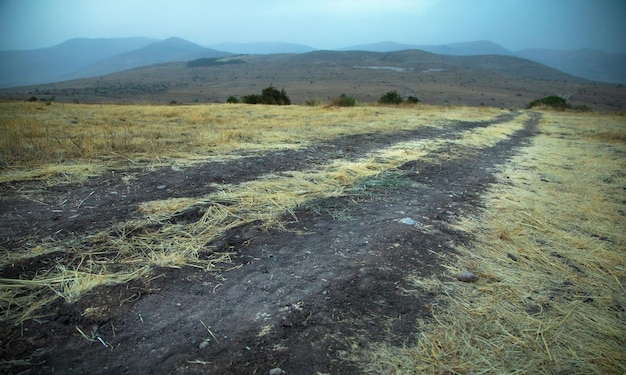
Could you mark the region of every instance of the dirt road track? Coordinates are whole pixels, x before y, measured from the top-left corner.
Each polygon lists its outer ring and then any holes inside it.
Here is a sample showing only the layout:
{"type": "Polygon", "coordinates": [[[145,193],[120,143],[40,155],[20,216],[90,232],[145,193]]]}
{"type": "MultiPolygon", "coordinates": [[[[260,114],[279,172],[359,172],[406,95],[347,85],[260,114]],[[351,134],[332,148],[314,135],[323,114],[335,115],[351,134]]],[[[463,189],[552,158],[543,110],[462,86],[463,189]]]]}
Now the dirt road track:
{"type": "MultiPolygon", "coordinates": [[[[452,252],[455,245],[466,243],[468,238],[450,228],[448,223],[478,207],[480,196],[494,180],[494,171],[534,137],[540,115],[532,114],[522,130],[488,148],[478,149],[452,143],[429,157],[407,163],[353,194],[309,203],[294,213],[298,220],[285,231],[262,232],[252,224],[229,231],[211,246],[234,253],[231,267],[218,275],[191,268],[156,270],[154,278],[125,285],[97,289],[74,304],[58,303],[49,308],[54,317],[28,322],[22,327],[2,330],[1,356],[6,360],[27,359],[28,364],[10,366],[8,374],[28,370],[32,373],[237,374],[264,374],[278,366],[288,374],[359,373],[357,364],[343,361],[341,352],[375,341],[407,343],[416,339],[415,319],[429,317],[430,295],[421,300],[400,292],[409,273],[425,278],[439,271],[441,256],[452,252]],[[81,337],[76,327],[103,340],[90,342],[81,337]],[[409,216],[419,224],[411,227],[398,221],[409,216]],[[439,158],[440,154],[460,156],[439,158]]],[[[225,163],[202,165],[181,171],[161,170],[141,175],[122,203],[102,200],[81,211],[81,221],[54,220],[52,211],[10,193],[19,191],[17,184],[2,188],[13,203],[3,198],[2,239],[11,238],[2,245],[10,250],[23,246],[23,236],[31,239],[92,231],[132,216],[139,202],[167,197],[205,195],[207,184],[221,181],[231,183],[254,179],[269,172],[297,170],[335,158],[356,159],[376,149],[409,139],[454,139],[461,131],[492,126],[515,119],[520,113],[511,112],[490,122],[459,123],[445,129],[423,128],[400,134],[383,135],[369,134],[342,138],[301,150],[252,156],[225,163]],[[14,212],[32,212],[28,225],[23,224],[24,218],[10,215],[14,212]],[[166,189],[154,188],[164,184],[166,189]]],[[[97,189],[118,191],[123,181],[105,178],[63,191],[48,189],[40,198],[49,202],[74,201],[97,189]]],[[[18,264],[15,269],[2,269],[3,278],[36,271],[18,264]]]]}

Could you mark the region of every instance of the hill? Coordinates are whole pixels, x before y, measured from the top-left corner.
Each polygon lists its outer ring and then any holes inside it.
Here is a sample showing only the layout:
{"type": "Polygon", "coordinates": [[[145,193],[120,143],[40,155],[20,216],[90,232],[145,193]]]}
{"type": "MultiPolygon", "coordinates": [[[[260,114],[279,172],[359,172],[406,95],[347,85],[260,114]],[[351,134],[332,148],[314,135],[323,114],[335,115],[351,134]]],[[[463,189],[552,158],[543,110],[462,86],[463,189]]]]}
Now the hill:
{"type": "Polygon", "coordinates": [[[441,45],[421,45],[405,44],[388,41],[379,43],[358,45],[342,48],[343,51],[354,51],[391,52],[412,49],[416,49],[437,54],[458,56],[463,55],[512,55],[513,53],[500,45],[496,43],[488,41],[480,41],[464,42],[441,45]]]}
{"type": "Polygon", "coordinates": [[[564,51],[544,49],[526,49],[517,52],[516,55],[522,57],[553,67],[573,75],[596,81],[618,83],[626,83],[626,53],[608,53],[600,50],[586,49],[564,51]]]}
{"type": "Polygon", "coordinates": [[[550,67],[575,76],[594,81],[626,84],[626,53],[608,53],[600,50],[586,49],[566,51],[546,49],[526,49],[513,52],[496,43],[488,41],[478,41],[436,45],[421,45],[405,44],[388,41],[378,43],[358,45],[342,48],[341,51],[356,51],[393,52],[411,49],[417,49],[441,55],[462,56],[492,55],[515,56],[527,59],[550,67]]]}
{"type": "Polygon", "coordinates": [[[0,51],[0,88],[48,83],[95,76],[116,72],[136,67],[165,62],[182,61],[199,57],[222,57],[230,54],[220,52],[197,45],[179,38],[172,38],[161,41],[145,38],[130,38],[90,39],[82,38],[70,40],[53,47],[26,51],[0,51]]]}
{"type": "MultiPolygon", "coordinates": [[[[0,88],[14,87],[64,81],[102,75],[154,64],[191,60],[201,57],[214,58],[224,57],[233,54],[303,54],[315,52],[314,48],[302,44],[265,42],[249,43],[221,43],[208,48],[177,38],[158,40],[146,38],[127,38],[93,39],[80,38],[69,40],[54,47],[25,51],[0,51],[0,88]]],[[[595,50],[561,51],[534,49],[525,50],[514,53],[500,45],[489,41],[477,41],[437,45],[421,45],[405,44],[389,41],[377,43],[352,46],[341,49],[337,52],[357,51],[380,52],[397,52],[409,50],[419,50],[445,56],[474,56],[465,62],[473,69],[502,71],[500,62],[486,67],[481,67],[475,62],[490,63],[489,61],[475,56],[497,55],[502,56],[516,56],[538,62],[569,74],[591,80],[614,83],[626,83],[626,54],[611,54],[595,50]]],[[[510,74],[519,76],[519,70],[515,66],[510,74]]],[[[547,79],[555,79],[553,71],[547,79]]]]}
{"type": "Polygon", "coordinates": [[[20,51],[0,51],[0,87],[7,87],[51,82],[77,78],[76,72],[105,58],[141,48],[156,41],[154,39],[144,38],[127,38],[93,39],[79,38],[81,39],[72,39],[52,47],[40,49],[20,51]]]}
{"type": "Polygon", "coordinates": [[[525,59],[511,56],[444,56],[416,50],[406,50],[397,52],[335,51],[318,51],[302,54],[243,55],[235,57],[239,63],[196,67],[188,67],[185,62],[168,63],[146,66],[98,77],[41,85],[0,90],[0,98],[14,98],[26,100],[32,96],[40,98],[54,96],[56,101],[98,103],[102,102],[125,103],[204,103],[225,102],[229,96],[241,96],[260,92],[262,88],[272,85],[287,92],[293,103],[299,104],[310,100],[325,102],[342,94],[350,95],[362,102],[376,102],[384,92],[395,90],[404,96],[412,95],[429,104],[485,106],[524,108],[531,100],[550,95],[564,95],[575,105],[587,105],[598,111],[623,111],[626,107],[626,90],[623,86],[590,82],[525,59]]]}
{"type": "Polygon", "coordinates": [[[174,61],[184,61],[204,57],[212,58],[223,57],[230,55],[229,53],[206,48],[179,38],[171,38],[161,41],[155,42],[138,49],[103,59],[76,73],[82,77],[88,77],[117,72],[138,67],[174,61]]]}

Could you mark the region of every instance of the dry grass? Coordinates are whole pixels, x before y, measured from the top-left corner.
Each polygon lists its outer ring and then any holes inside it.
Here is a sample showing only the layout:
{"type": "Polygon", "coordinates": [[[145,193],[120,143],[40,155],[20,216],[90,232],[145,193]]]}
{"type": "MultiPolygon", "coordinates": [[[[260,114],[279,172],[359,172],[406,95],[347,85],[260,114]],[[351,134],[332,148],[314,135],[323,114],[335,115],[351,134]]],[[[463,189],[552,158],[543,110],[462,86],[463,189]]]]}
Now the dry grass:
{"type": "Polygon", "coordinates": [[[472,247],[459,249],[458,258],[447,266],[448,272],[435,279],[408,278],[408,288],[418,297],[429,290],[441,294],[440,303],[432,307],[433,320],[418,322],[420,337],[417,346],[395,347],[383,343],[375,344],[367,351],[356,351],[352,359],[359,362],[367,373],[409,374],[418,373],[446,374],[484,373],[609,374],[626,373],[626,244],[624,187],[626,183],[625,143],[626,125],[620,117],[547,112],[540,126],[541,133],[522,155],[516,156],[500,174],[499,181],[485,197],[485,208],[480,216],[468,218],[459,223],[458,228],[471,234],[474,239],[472,247]],[[469,270],[481,276],[477,284],[462,284],[453,278],[460,270],[469,270]]]}
{"type": "Polygon", "coordinates": [[[436,126],[460,119],[483,120],[492,118],[499,110],[459,107],[443,111],[437,107],[419,106],[411,109],[366,107],[338,108],[287,106],[212,105],[178,106],[122,105],[83,105],[55,103],[49,106],[40,103],[0,102],[0,161],[11,167],[0,175],[0,182],[38,178],[47,179],[56,174],[64,174],[69,180],[79,180],[107,169],[170,165],[176,163],[184,165],[227,157],[237,157],[244,153],[275,149],[298,148],[320,140],[343,135],[370,132],[389,132],[414,128],[416,124],[436,126]]]}
{"type": "MultiPolygon", "coordinates": [[[[351,162],[337,160],[306,170],[263,176],[256,180],[228,186],[220,185],[215,193],[200,198],[181,198],[147,202],[140,206],[144,219],[118,224],[98,234],[70,239],[66,242],[40,243],[23,253],[2,253],[1,265],[54,253],[62,254],[51,262],[49,270],[26,280],[0,279],[0,305],[5,319],[25,320],[33,318],[37,308],[59,296],[71,302],[96,286],[124,283],[132,279],[148,275],[154,267],[172,267],[191,266],[211,270],[218,264],[229,263],[229,254],[215,253],[206,245],[228,230],[248,223],[257,222],[265,228],[282,228],[285,220],[297,220],[293,212],[300,206],[316,199],[340,195],[359,181],[393,169],[407,161],[423,158],[449,143],[462,143],[467,138],[467,146],[476,146],[476,134],[480,134],[480,147],[497,141],[522,126],[516,122],[494,125],[491,130],[479,129],[464,132],[462,138],[450,141],[433,139],[399,143],[391,147],[377,150],[359,160],[351,162]],[[203,210],[204,214],[198,221],[184,224],[167,224],[167,219],[193,209],[203,210]]],[[[359,108],[346,111],[300,108],[255,107],[257,123],[246,125],[252,128],[262,128],[268,114],[278,110],[284,122],[291,110],[295,122],[284,124],[283,132],[295,134],[301,131],[302,122],[296,122],[294,118],[328,116],[337,128],[314,137],[330,137],[342,134],[373,131],[392,119],[397,125],[387,124],[386,132],[394,129],[442,124],[456,120],[460,117],[484,120],[502,112],[495,110],[455,109],[448,113],[425,107],[425,114],[415,113],[410,109],[382,108],[359,108]]],[[[273,147],[277,141],[284,146],[287,135],[269,137],[255,146],[260,149],[273,147]]],[[[105,106],[106,110],[129,111],[138,110],[134,107],[105,106]]],[[[211,109],[238,112],[230,106],[207,106],[211,109]]],[[[181,113],[197,110],[208,110],[201,106],[185,108],[181,113]]],[[[174,110],[168,106],[158,109],[164,113],[174,110]]],[[[232,152],[236,151],[239,143],[232,143],[232,152]]],[[[325,122],[319,129],[331,126],[325,122]]],[[[245,105],[238,110],[251,109],[245,105]]],[[[83,108],[68,105],[77,110],[83,108]]]]}

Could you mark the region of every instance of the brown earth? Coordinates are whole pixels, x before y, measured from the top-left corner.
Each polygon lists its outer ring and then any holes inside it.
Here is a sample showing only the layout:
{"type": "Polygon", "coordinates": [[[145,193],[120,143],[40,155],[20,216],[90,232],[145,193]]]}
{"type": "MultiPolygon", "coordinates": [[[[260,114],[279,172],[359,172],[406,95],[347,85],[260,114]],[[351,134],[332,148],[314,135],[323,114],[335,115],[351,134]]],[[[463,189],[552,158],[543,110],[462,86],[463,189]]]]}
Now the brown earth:
{"type": "MultiPolygon", "coordinates": [[[[414,343],[419,333],[414,321],[419,318],[429,319],[431,298],[420,300],[401,292],[408,274],[426,277],[442,272],[440,256],[453,253],[455,246],[468,243],[469,238],[448,225],[457,217],[477,210],[481,195],[494,181],[494,173],[519,149],[532,139],[540,116],[535,114],[523,130],[485,150],[452,146],[437,153],[463,156],[436,163],[410,162],[384,176],[360,185],[341,197],[310,202],[294,212],[296,220],[289,216],[288,231],[262,231],[256,223],[233,229],[207,247],[207,251],[231,251],[233,260],[216,273],[190,268],[154,270],[153,277],[118,286],[99,287],[75,303],[55,302],[40,312],[41,319],[27,321],[22,325],[3,324],[0,330],[0,367],[6,374],[92,373],[175,374],[268,374],[271,369],[280,368],[288,374],[359,374],[358,364],[345,361],[344,352],[373,342],[414,343]],[[106,342],[84,340],[75,327],[106,342]],[[418,223],[410,226],[399,220],[410,217],[418,223]]],[[[509,121],[520,113],[512,112],[491,122],[460,122],[452,128],[436,130],[431,128],[393,134],[365,134],[335,139],[303,150],[275,152],[226,162],[205,164],[178,171],[166,168],[155,171],[127,171],[137,177],[128,185],[119,171],[74,185],[51,186],[31,181],[0,184],[0,238],[6,251],[17,251],[39,241],[48,241],[96,231],[136,216],[139,202],[173,197],[206,195],[211,183],[233,183],[254,179],[265,173],[303,169],[336,158],[355,159],[376,148],[411,139],[456,137],[460,131],[509,121]],[[73,206],[73,218],[58,215],[73,206]]],[[[63,254],[49,254],[38,259],[0,269],[0,277],[31,277],[63,254]]],[[[180,222],[193,222],[203,214],[198,211],[170,219],[180,222]]],[[[422,160],[437,160],[436,154],[422,160]]]]}

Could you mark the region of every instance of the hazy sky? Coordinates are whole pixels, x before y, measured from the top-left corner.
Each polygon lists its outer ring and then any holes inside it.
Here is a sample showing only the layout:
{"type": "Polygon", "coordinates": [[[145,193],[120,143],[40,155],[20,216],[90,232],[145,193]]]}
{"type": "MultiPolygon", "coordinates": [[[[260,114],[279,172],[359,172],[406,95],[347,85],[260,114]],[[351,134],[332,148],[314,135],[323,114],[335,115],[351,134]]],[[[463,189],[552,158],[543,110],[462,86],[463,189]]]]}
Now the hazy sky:
{"type": "Polygon", "coordinates": [[[352,45],[388,41],[412,44],[440,44],[479,40],[491,40],[513,51],[534,47],[560,49],[595,48],[613,52],[626,52],[626,0],[148,0],[0,0],[0,50],[41,48],[51,46],[76,37],[99,38],[142,36],[160,39],[175,36],[206,46],[223,42],[281,41],[305,44],[318,49],[334,49],[352,45]]]}

